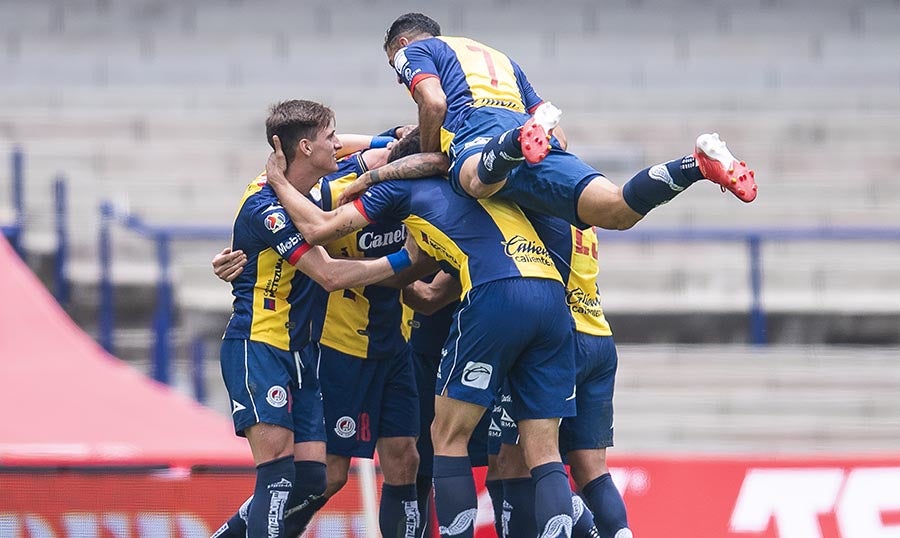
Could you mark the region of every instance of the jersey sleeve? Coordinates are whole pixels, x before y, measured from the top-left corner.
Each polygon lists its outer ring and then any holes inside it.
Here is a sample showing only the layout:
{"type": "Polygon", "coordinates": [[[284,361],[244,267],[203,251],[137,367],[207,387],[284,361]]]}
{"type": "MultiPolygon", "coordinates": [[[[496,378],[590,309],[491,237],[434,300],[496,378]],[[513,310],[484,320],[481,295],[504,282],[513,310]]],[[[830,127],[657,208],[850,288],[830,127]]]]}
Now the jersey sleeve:
{"type": "Polygon", "coordinates": [[[510,60],[512,64],[521,95],[526,109],[529,113],[533,113],[534,111],[543,101],[534,89],[521,68],[516,62],[510,60]]]}
{"type": "Polygon", "coordinates": [[[312,245],[306,242],[287,215],[286,211],[280,205],[272,204],[267,207],[262,207],[251,215],[248,223],[254,235],[288,261],[291,265],[295,265],[303,255],[311,249],[312,245]]]}
{"type": "Polygon", "coordinates": [[[393,60],[395,69],[399,78],[407,87],[411,94],[414,93],[415,87],[421,81],[428,78],[439,78],[438,71],[434,62],[433,54],[430,48],[426,46],[426,42],[420,41],[412,44],[397,51],[393,60]]]}
{"type": "Polygon", "coordinates": [[[394,180],[377,184],[369,189],[361,196],[355,202],[357,208],[369,222],[401,221],[410,215],[410,207],[411,185],[415,181],[405,180],[394,180]]]}

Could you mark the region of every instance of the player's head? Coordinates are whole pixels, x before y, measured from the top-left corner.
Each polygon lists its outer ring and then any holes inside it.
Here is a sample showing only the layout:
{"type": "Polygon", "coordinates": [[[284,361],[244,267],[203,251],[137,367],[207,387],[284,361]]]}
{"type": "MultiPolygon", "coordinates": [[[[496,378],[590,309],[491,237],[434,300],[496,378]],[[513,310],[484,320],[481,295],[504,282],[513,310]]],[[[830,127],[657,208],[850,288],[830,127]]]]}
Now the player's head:
{"type": "Polygon", "coordinates": [[[420,132],[417,126],[393,144],[387,159],[388,163],[406,156],[416,154],[421,152],[420,132]]]}
{"type": "Polygon", "coordinates": [[[397,18],[391,25],[385,34],[384,45],[384,49],[389,58],[393,58],[395,52],[399,49],[413,41],[441,35],[440,25],[436,21],[425,15],[420,13],[407,13],[397,18]]]}
{"type": "Polygon", "coordinates": [[[278,135],[289,167],[299,153],[310,159],[310,164],[314,167],[328,172],[336,170],[335,153],[341,146],[335,132],[333,111],[326,106],[316,102],[303,100],[290,100],[274,104],[266,121],[266,134],[269,145],[273,147],[272,136],[278,135]]]}

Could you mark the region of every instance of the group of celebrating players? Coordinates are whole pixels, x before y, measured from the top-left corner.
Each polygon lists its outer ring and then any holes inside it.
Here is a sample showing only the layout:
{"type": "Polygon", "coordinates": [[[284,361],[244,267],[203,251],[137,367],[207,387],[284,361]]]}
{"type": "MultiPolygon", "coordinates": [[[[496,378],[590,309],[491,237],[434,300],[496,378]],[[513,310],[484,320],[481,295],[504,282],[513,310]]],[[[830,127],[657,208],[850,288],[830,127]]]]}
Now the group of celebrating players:
{"type": "Polygon", "coordinates": [[[698,180],[709,179],[748,203],[756,197],[755,174],[733,156],[716,134],[701,135],[692,154],[640,171],[620,188],[567,150],[558,109],[538,96],[519,65],[501,52],[467,38],[442,36],[438,23],[421,13],[408,13],[395,20],[385,35],[384,50],[418,107],[418,125],[392,129],[378,136],[337,136],[333,111],[318,103],[294,99],[274,105],[266,122],[266,136],[273,149],[263,173],[246,188],[235,222],[232,245],[212,261],[217,275],[233,284],[233,313],[222,340],[221,365],[237,434],[248,438],[258,472],[253,494],[214,537],[298,537],[314,515],[346,482],[352,457],[372,458],[377,449],[384,478],[378,520],[382,536],[411,538],[429,535],[431,493],[441,536],[473,537],[478,504],[471,467],[489,464],[488,483],[498,536],[631,538],[624,505],[606,467],[606,448],[613,445],[613,389],[618,356],[597,289],[598,245],[593,226],[624,230],[698,180]],[[403,303],[416,314],[405,317],[403,303]]]}

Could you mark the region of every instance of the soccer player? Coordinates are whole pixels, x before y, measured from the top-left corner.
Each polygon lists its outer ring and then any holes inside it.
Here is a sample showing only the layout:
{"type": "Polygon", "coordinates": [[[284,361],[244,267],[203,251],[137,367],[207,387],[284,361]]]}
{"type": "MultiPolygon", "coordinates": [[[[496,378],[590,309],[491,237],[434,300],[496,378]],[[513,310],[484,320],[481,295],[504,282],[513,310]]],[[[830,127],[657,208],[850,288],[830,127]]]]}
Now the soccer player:
{"type": "MultiPolygon", "coordinates": [[[[504,379],[508,378],[515,402],[525,459],[535,483],[535,517],[543,537],[570,536],[572,528],[572,496],[557,445],[559,418],[573,415],[575,371],[573,352],[573,323],[565,305],[564,289],[549,253],[518,206],[505,200],[476,201],[456,195],[443,178],[386,182],[370,189],[357,202],[326,213],[293,191],[278,177],[284,161],[277,138],[273,142],[277,148],[266,167],[269,180],[297,226],[311,242],[323,243],[373,222],[403,220],[421,250],[439,261],[443,269],[458,277],[462,285],[462,303],[454,315],[452,329],[442,352],[435,402],[435,417],[433,425],[435,502],[442,536],[473,537],[473,523],[478,507],[467,448],[469,438],[504,379]]],[[[405,149],[403,140],[391,150],[405,149]]]]}
{"type": "Polygon", "coordinates": [[[561,113],[548,102],[544,102],[530,84],[522,68],[503,53],[468,38],[441,36],[439,23],[420,13],[408,13],[395,20],[386,33],[384,47],[389,61],[417,104],[423,152],[444,152],[451,159],[450,178],[455,190],[482,199],[496,194],[529,209],[556,216],[582,228],[593,225],[609,229],[629,229],[655,207],[670,200],[697,180],[709,179],[748,203],[757,197],[754,173],[734,157],[716,134],[703,134],[697,140],[693,154],[650,167],[638,173],[620,189],[573,154],[565,152],[551,136],[561,113]]]}
{"type": "MultiPolygon", "coordinates": [[[[223,376],[232,405],[232,413],[236,434],[247,437],[258,472],[252,501],[241,507],[246,514],[246,530],[241,530],[240,511],[219,530],[215,536],[296,536],[298,530],[285,528],[285,512],[321,496],[326,486],[323,412],[317,376],[318,348],[326,291],[359,286],[381,281],[412,264],[406,249],[372,261],[332,259],[323,249],[307,243],[287,216],[263,174],[247,187],[235,220],[232,247],[245,255],[247,264],[232,282],[233,312],[225,331],[220,356],[223,376]]],[[[342,146],[335,134],[333,111],[312,101],[287,101],[273,106],[265,125],[268,139],[275,135],[285,141],[284,153],[288,166],[284,177],[287,187],[303,198],[321,177],[336,170],[335,154],[342,146]]]]}
{"type": "MultiPolygon", "coordinates": [[[[351,457],[371,458],[377,447],[384,477],[379,518],[382,535],[418,537],[423,523],[416,508],[416,473],[419,462],[416,443],[419,427],[416,384],[409,349],[401,332],[399,290],[378,285],[334,291],[329,294],[320,342],[319,372],[327,435],[327,487],[324,494],[289,512],[288,520],[292,529],[305,529],[312,517],[347,482],[351,457]]],[[[407,236],[402,223],[394,222],[386,226],[372,225],[324,246],[333,257],[374,258],[399,251],[407,236]]],[[[367,170],[385,164],[388,149],[369,149],[353,154],[338,162],[338,171],[324,177],[312,191],[325,209],[330,209],[345,185],[367,170]]],[[[212,261],[216,275],[225,280],[238,273],[242,265],[242,252],[224,251],[212,261]]],[[[389,145],[370,137],[381,148],[389,145]]],[[[359,134],[357,144],[366,144],[359,134]]]]}
{"type": "MultiPolygon", "coordinates": [[[[560,427],[560,448],[567,457],[576,486],[593,514],[600,538],[630,538],[625,505],[610,476],[606,461],[606,448],[613,445],[613,391],[618,360],[612,332],[604,314],[597,285],[598,266],[598,241],[593,229],[580,230],[560,219],[533,212],[526,212],[536,231],[547,246],[566,286],[568,307],[576,325],[577,411],[576,416],[564,418],[560,427]]],[[[503,439],[499,465],[504,479],[504,496],[510,510],[503,515],[509,526],[511,536],[534,534],[533,522],[529,516],[530,506],[533,501],[533,489],[527,480],[528,472],[517,444],[517,432],[514,412],[509,409],[511,396],[502,399],[504,408],[500,423],[503,439]]]]}

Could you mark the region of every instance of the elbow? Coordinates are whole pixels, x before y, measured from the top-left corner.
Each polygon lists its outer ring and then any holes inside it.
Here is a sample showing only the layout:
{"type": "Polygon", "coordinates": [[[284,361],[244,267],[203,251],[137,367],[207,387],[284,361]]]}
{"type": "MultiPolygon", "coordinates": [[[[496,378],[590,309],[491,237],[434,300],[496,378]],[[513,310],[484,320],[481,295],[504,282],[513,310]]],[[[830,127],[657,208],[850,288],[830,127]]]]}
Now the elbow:
{"type": "Polygon", "coordinates": [[[326,244],[329,240],[329,238],[324,227],[316,226],[309,229],[307,234],[302,234],[305,241],[311,245],[318,246],[326,244]]]}
{"type": "Polygon", "coordinates": [[[345,282],[343,282],[341,278],[333,274],[321,274],[317,280],[319,284],[326,292],[330,293],[347,287],[345,282]]]}

